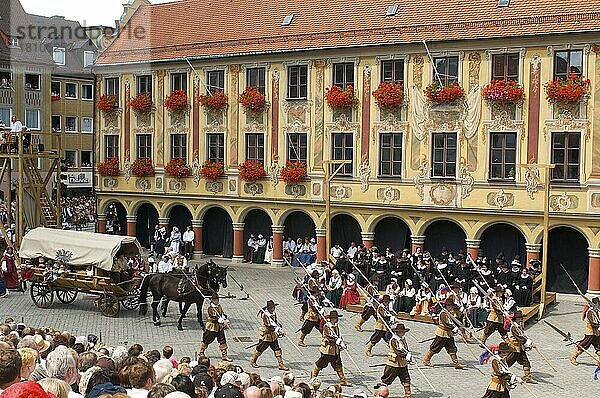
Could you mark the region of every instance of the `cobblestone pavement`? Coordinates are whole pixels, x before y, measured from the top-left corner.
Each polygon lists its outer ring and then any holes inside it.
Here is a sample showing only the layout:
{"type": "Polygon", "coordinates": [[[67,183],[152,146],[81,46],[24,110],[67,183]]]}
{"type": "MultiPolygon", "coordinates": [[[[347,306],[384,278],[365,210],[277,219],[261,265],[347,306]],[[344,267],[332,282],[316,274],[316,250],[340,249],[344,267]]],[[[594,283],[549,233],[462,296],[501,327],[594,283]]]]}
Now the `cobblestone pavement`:
{"type": "MultiPolygon", "coordinates": [[[[78,335],[98,334],[108,345],[141,343],[145,349],[160,348],[166,344],[173,345],[176,356],[195,355],[201,335],[193,310],[184,321],[184,331],[178,331],[175,326],[177,306],[172,302],[167,316],[160,327],[153,326],[150,315],[140,317],[136,311],[123,310],[118,318],[104,318],[94,306],[92,296],[81,295],[71,304],[62,304],[56,300],[50,309],[38,309],[32,302],[28,294],[11,293],[8,297],[0,300],[0,319],[11,316],[32,325],[47,326],[70,331],[78,335]]],[[[572,346],[566,347],[559,335],[542,322],[530,322],[526,331],[560,372],[555,374],[536,352],[529,353],[534,376],[540,383],[536,385],[528,385],[537,397],[594,397],[600,392],[600,381],[594,381],[592,376],[595,366],[590,357],[580,356],[581,366],[575,367],[568,362],[572,346]]],[[[435,397],[472,398],[482,396],[490,377],[490,365],[478,365],[475,358],[483,351],[475,345],[468,346],[459,342],[459,356],[469,367],[465,370],[456,370],[451,366],[449,357],[443,352],[433,357],[434,368],[421,368],[438,392],[433,392],[414,365],[410,368],[413,386],[413,396],[418,398],[435,397]]],[[[270,298],[281,304],[277,308],[278,315],[292,340],[297,341],[300,309],[292,300],[293,275],[290,268],[271,268],[267,266],[230,265],[229,273],[242,283],[261,306],[270,298]]],[[[342,357],[348,378],[358,388],[371,389],[382,374],[384,368],[368,366],[385,363],[387,351],[382,342],[373,349],[374,357],[368,359],[364,354],[365,345],[370,335],[368,331],[359,334],[353,327],[359,315],[345,312],[340,320],[342,333],[349,344],[349,353],[356,361],[360,371],[353,364],[345,352],[342,357]]],[[[229,285],[225,292],[237,295],[237,299],[224,299],[221,303],[231,319],[235,334],[242,338],[247,337],[249,341],[240,344],[234,341],[231,332],[227,332],[231,356],[237,362],[248,368],[251,350],[242,348],[257,341],[258,309],[251,300],[240,300],[244,296],[230,278],[229,285]]],[[[306,339],[307,347],[301,349],[302,355],[286,338],[280,341],[284,354],[284,359],[300,380],[308,379],[315,360],[319,357],[318,349],[319,341],[318,334],[314,331],[306,339]]],[[[564,330],[571,332],[576,339],[582,338],[583,326],[581,319],[582,304],[577,296],[559,296],[559,303],[551,308],[546,319],[564,330]]],[[[410,329],[408,341],[415,356],[421,360],[430,343],[416,343],[433,336],[434,325],[405,322],[410,329]]],[[[276,361],[271,351],[266,351],[259,360],[259,374],[268,377],[282,373],[276,369],[276,361]]],[[[336,382],[337,378],[332,369],[328,368],[319,375],[326,384],[336,382]]],[[[520,386],[510,394],[514,397],[533,396],[520,386]]],[[[393,384],[391,396],[403,396],[401,384],[397,381],[393,384]]],[[[217,358],[219,354],[216,342],[206,351],[210,357],[217,358]]],[[[497,344],[501,340],[497,334],[489,339],[488,344],[497,344]]],[[[517,364],[513,369],[518,375],[522,375],[522,369],[517,364]]],[[[364,326],[372,331],[373,319],[364,326]]]]}

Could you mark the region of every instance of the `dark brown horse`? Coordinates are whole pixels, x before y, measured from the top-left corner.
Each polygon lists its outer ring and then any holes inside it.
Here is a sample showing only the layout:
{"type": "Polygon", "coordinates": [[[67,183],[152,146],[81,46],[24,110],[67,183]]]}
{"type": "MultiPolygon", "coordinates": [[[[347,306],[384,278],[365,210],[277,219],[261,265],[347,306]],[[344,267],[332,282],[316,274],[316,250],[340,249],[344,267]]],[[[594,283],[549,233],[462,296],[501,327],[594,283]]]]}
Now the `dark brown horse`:
{"type": "Polygon", "coordinates": [[[145,315],[148,309],[147,298],[149,289],[152,296],[153,323],[158,327],[161,323],[158,308],[161,299],[183,303],[180,316],[177,323],[177,328],[183,331],[182,321],[191,305],[195,303],[198,309],[198,320],[203,330],[204,324],[202,318],[202,307],[205,299],[210,299],[212,293],[219,291],[220,287],[227,288],[227,268],[219,266],[211,260],[203,265],[195,268],[189,273],[174,272],[165,274],[150,274],[144,278],[140,287],[140,307],[139,311],[140,315],[145,315]]]}

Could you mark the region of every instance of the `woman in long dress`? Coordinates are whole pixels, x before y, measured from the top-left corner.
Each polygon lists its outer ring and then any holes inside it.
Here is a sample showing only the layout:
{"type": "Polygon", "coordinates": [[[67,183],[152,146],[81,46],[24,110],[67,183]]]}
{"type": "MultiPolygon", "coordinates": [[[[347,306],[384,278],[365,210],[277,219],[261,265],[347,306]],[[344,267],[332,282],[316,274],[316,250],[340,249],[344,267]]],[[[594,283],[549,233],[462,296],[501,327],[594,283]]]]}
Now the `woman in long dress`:
{"type": "Polygon", "coordinates": [[[179,253],[181,238],[181,234],[179,231],[178,227],[174,226],[170,237],[170,246],[172,249],[174,253],[179,253]]]}
{"type": "Polygon", "coordinates": [[[344,283],[344,287],[342,295],[340,300],[339,307],[344,310],[349,305],[355,305],[360,303],[360,295],[359,295],[356,283],[356,278],[354,274],[349,274],[345,282],[344,283]]]}
{"type": "Polygon", "coordinates": [[[267,241],[266,240],[262,234],[259,234],[258,237],[257,243],[258,247],[254,255],[254,260],[253,262],[257,264],[264,264],[265,260],[265,257],[267,241]]]}
{"type": "Polygon", "coordinates": [[[8,247],[6,250],[2,259],[2,270],[4,277],[5,285],[7,289],[20,289],[19,276],[18,270],[12,247],[8,247]]]}
{"type": "Polygon", "coordinates": [[[271,236],[267,244],[264,261],[265,263],[269,263],[269,265],[272,261],[273,249],[273,237],[271,236]]]}
{"type": "Polygon", "coordinates": [[[335,307],[339,307],[341,296],[343,291],[342,284],[342,279],[339,274],[338,270],[334,269],[331,274],[329,281],[326,286],[327,290],[325,294],[328,299],[333,303],[335,307]]]}

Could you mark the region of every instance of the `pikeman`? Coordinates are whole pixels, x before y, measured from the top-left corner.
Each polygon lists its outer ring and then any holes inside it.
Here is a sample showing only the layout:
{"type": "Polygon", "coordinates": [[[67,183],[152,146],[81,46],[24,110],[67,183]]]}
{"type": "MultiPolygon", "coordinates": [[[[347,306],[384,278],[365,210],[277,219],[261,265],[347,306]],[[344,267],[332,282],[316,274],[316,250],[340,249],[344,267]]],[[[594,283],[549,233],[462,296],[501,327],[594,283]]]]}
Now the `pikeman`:
{"type": "Polygon", "coordinates": [[[591,346],[593,345],[597,355],[600,356],[600,332],[599,328],[600,322],[600,301],[598,297],[594,297],[592,300],[591,306],[585,306],[588,307],[583,316],[586,324],[584,339],[578,342],[575,350],[570,359],[571,363],[576,366],[578,366],[577,357],[591,346]]]}
{"type": "Polygon", "coordinates": [[[523,318],[523,313],[519,310],[514,312],[513,318],[509,333],[509,345],[512,350],[505,359],[506,364],[510,367],[516,362],[523,366],[524,374],[523,380],[528,383],[537,384],[537,383],[533,378],[531,374],[531,365],[526,352],[531,349],[536,347],[535,343],[526,336],[521,325],[523,318]]]}
{"type": "Polygon", "coordinates": [[[213,293],[207,310],[208,318],[206,323],[202,341],[200,345],[199,352],[200,357],[205,357],[205,351],[212,342],[217,339],[221,353],[221,357],[223,361],[232,361],[230,357],[228,357],[228,347],[225,334],[225,328],[230,326],[230,321],[224,313],[219,301],[219,296],[217,292],[213,293]]]}
{"type": "Polygon", "coordinates": [[[408,364],[411,360],[412,356],[404,336],[410,329],[405,328],[402,323],[398,323],[391,330],[394,334],[389,343],[389,352],[384,372],[381,378],[382,383],[389,386],[393,383],[396,378],[399,378],[404,388],[405,394],[405,398],[411,398],[411,381],[408,369],[408,364]]]}
{"type": "Polygon", "coordinates": [[[318,298],[317,298],[321,293],[317,286],[312,286],[310,289],[310,295],[306,303],[307,309],[303,318],[304,322],[300,330],[301,334],[299,340],[298,345],[302,347],[307,347],[304,340],[307,335],[311,333],[314,328],[319,328],[320,318],[319,312],[319,308],[320,303],[317,302],[318,298]]]}
{"type": "Polygon", "coordinates": [[[378,306],[376,310],[376,316],[377,318],[375,326],[375,330],[371,337],[366,349],[365,353],[368,357],[372,357],[373,355],[371,351],[374,346],[380,341],[385,338],[387,332],[387,328],[386,323],[389,325],[395,321],[395,318],[391,315],[389,306],[391,301],[391,297],[387,294],[383,296],[382,301],[378,306]]]}
{"type": "Polygon", "coordinates": [[[453,336],[458,333],[460,329],[453,319],[453,313],[455,309],[455,305],[453,300],[447,300],[445,303],[445,309],[440,313],[437,328],[435,332],[435,337],[428,351],[423,360],[424,365],[431,367],[433,367],[430,361],[433,355],[439,353],[444,348],[445,348],[451,359],[455,368],[464,370],[465,366],[459,362],[457,354],[457,347],[453,336]]]}
{"type": "Polygon", "coordinates": [[[510,372],[504,360],[510,354],[510,348],[508,344],[503,342],[499,344],[498,355],[500,356],[494,356],[491,362],[492,372],[491,382],[489,383],[485,394],[482,398],[510,398],[510,391],[517,383],[522,384],[523,380],[510,372]]]}
{"type": "Polygon", "coordinates": [[[367,294],[368,292],[368,297],[365,297],[366,302],[364,306],[360,317],[355,327],[356,331],[363,332],[361,326],[372,317],[376,317],[375,309],[377,304],[371,297],[372,297],[378,300],[381,294],[374,288],[374,286],[369,284],[366,288],[367,294]]]}
{"type": "Polygon", "coordinates": [[[282,357],[282,351],[278,342],[278,338],[285,336],[285,331],[281,325],[277,320],[277,316],[275,312],[275,307],[278,305],[273,300],[269,300],[264,308],[262,308],[258,315],[262,315],[262,324],[259,330],[259,341],[253,353],[250,364],[254,368],[258,368],[259,366],[256,361],[269,346],[274,353],[278,363],[278,368],[285,371],[290,370],[284,364],[282,357]]]}
{"type": "Polygon", "coordinates": [[[488,337],[497,330],[503,340],[508,343],[508,338],[506,330],[504,328],[504,324],[505,320],[504,311],[503,292],[504,290],[502,286],[496,286],[493,294],[490,294],[490,312],[488,316],[481,340],[484,345],[488,337]]]}
{"type": "Polygon", "coordinates": [[[337,374],[340,380],[340,385],[345,386],[351,386],[343,372],[341,356],[341,350],[346,349],[347,345],[340,336],[338,320],[341,317],[336,310],[332,310],[328,316],[329,320],[324,324],[320,350],[321,356],[315,363],[315,367],[312,374],[313,378],[318,376],[319,372],[330,364],[337,374]]]}

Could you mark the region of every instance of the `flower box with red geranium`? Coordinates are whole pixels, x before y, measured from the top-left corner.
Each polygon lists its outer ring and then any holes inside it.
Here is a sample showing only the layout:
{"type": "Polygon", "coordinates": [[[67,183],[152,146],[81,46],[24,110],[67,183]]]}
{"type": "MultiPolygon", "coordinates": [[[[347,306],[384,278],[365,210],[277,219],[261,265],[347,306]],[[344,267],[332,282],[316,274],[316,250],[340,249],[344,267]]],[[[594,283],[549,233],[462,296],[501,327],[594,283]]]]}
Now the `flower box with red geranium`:
{"type": "Polygon", "coordinates": [[[224,93],[224,92],[219,90],[213,93],[199,96],[198,100],[201,105],[208,111],[213,112],[218,112],[222,110],[227,106],[228,102],[228,97],[224,93]]]}
{"type": "Polygon", "coordinates": [[[263,178],[266,174],[263,163],[259,161],[255,160],[246,160],[246,161],[238,165],[239,174],[241,179],[246,182],[253,182],[263,178]]]}
{"type": "Polygon", "coordinates": [[[165,99],[164,104],[165,108],[166,108],[172,112],[182,112],[188,110],[188,99],[187,92],[182,90],[175,90],[169,95],[165,99]]]}
{"type": "Polygon", "coordinates": [[[545,84],[546,96],[549,102],[566,105],[574,104],[583,100],[584,100],[589,93],[590,85],[590,80],[572,73],[567,79],[557,79],[550,81],[545,84]]]}
{"type": "Polygon", "coordinates": [[[147,113],[153,110],[153,104],[152,97],[150,93],[142,93],[129,100],[129,107],[135,111],[139,113],[147,113]]]}
{"type": "Polygon", "coordinates": [[[330,88],[326,89],[325,98],[327,103],[330,108],[335,110],[342,111],[350,110],[358,105],[358,98],[354,90],[353,86],[348,86],[344,91],[339,87],[335,85],[330,88]]]}
{"type": "Polygon", "coordinates": [[[51,101],[57,101],[61,100],[61,96],[59,95],[51,95],[51,101]]]}
{"type": "Polygon", "coordinates": [[[266,99],[265,95],[260,92],[258,88],[254,87],[247,87],[245,91],[240,94],[239,98],[239,102],[244,108],[247,112],[256,114],[261,113],[265,110],[266,106],[266,99]]]}
{"type": "Polygon", "coordinates": [[[307,175],[307,166],[305,162],[298,162],[300,161],[293,162],[287,161],[285,166],[281,169],[280,174],[282,179],[288,184],[296,184],[301,181],[305,179],[307,175]]]}
{"type": "Polygon", "coordinates": [[[191,175],[191,167],[185,163],[184,159],[178,158],[173,158],[164,168],[166,173],[171,176],[178,179],[188,177],[191,175]]]}
{"type": "Polygon", "coordinates": [[[482,91],[483,98],[491,105],[499,106],[504,108],[512,105],[521,103],[523,101],[525,92],[523,86],[512,80],[504,81],[506,80],[492,80],[482,91]]]}
{"type": "Polygon", "coordinates": [[[152,163],[152,160],[148,158],[139,158],[134,161],[130,167],[131,173],[137,177],[147,177],[155,175],[155,170],[152,163]]]}
{"type": "Polygon", "coordinates": [[[212,162],[207,160],[203,164],[199,172],[202,176],[204,178],[207,180],[215,181],[222,177],[224,173],[224,167],[223,163],[219,162],[212,162]]]}
{"type": "Polygon", "coordinates": [[[447,86],[440,85],[439,82],[435,82],[430,85],[426,87],[424,91],[426,96],[429,101],[435,104],[454,104],[465,99],[465,92],[463,88],[457,83],[450,82],[447,86]]]}
{"type": "Polygon", "coordinates": [[[116,110],[117,106],[117,101],[116,96],[112,95],[102,95],[99,99],[96,106],[100,111],[105,112],[112,112],[116,110]]]}
{"type": "Polygon", "coordinates": [[[404,88],[403,84],[399,82],[395,83],[387,82],[382,82],[378,87],[373,93],[378,106],[383,110],[391,111],[391,112],[395,111],[400,108],[404,100],[404,88]]]}
{"type": "Polygon", "coordinates": [[[111,158],[97,164],[97,169],[99,174],[104,177],[113,176],[119,176],[119,160],[116,158],[111,158]]]}

